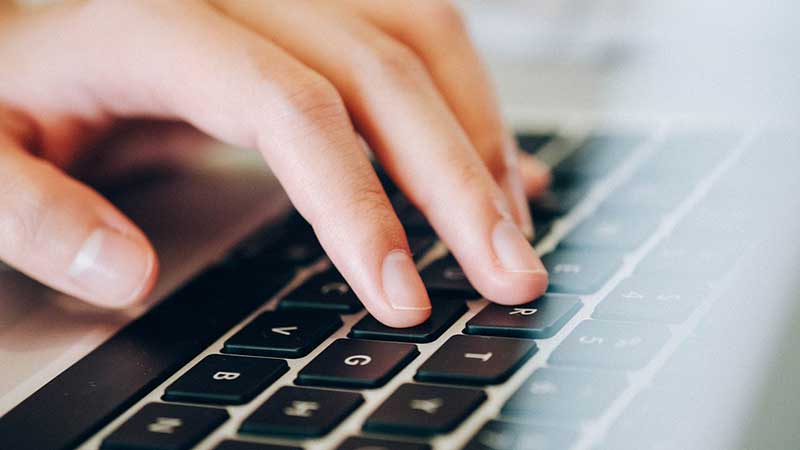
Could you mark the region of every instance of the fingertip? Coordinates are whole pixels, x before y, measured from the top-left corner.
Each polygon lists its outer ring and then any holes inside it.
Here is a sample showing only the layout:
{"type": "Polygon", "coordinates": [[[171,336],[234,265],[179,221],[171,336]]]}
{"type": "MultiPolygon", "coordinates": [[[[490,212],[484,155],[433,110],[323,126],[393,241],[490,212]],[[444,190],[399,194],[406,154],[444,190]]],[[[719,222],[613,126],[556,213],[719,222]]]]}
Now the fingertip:
{"type": "Polygon", "coordinates": [[[419,325],[425,322],[430,316],[431,312],[431,308],[414,310],[406,309],[402,309],[384,310],[380,313],[375,315],[376,319],[388,326],[395,328],[407,328],[419,325]]]}
{"type": "Polygon", "coordinates": [[[546,291],[548,282],[548,272],[536,252],[516,225],[508,219],[502,219],[495,224],[490,237],[491,248],[494,254],[492,258],[477,260],[467,261],[462,265],[466,270],[471,282],[484,298],[496,303],[507,305],[513,305],[529,302],[542,295],[546,291]]]}
{"type": "Polygon", "coordinates": [[[511,306],[530,302],[540,297],[545,294],[548,284],[548,275],[546,271],[539,273],[511,273],[503,275],[504,280],[500,280],[495,288],[487,291],[483,296],[488,300],[498,304],[511,306]]]}
{"type": "Polygon", "coordinates": [[[154,250],[147,240],[139,236],[125,234],[107,227],[100,227],[91,233],[80,248],[68,270],[69,277],[82,293],[86,300],[99,306],[116,309],[127,308],[142,302],[152,289],[155,282],[158,269],[158,261],[154,250]]]}
{"type": "Polygon", "coordinates": [[[384,258],[382,265],[383,290],[391,309],[405,316],[418,316],[423,313],[429,315],[431,304],[426,290],[412,257],[407,251],[398,249],[389,252],[384,258]]]}
{"type": "Polygon", "coordinates": [[[139,289],[134,291],[127,300],[121,303],[121,307],[125,308],[139,305],[145,301],[152,291],[157,281],[160,267],[159,260],[157,254],[146,238],[143,244],[146,250],[146,259],[144,275],[139,289]]]}

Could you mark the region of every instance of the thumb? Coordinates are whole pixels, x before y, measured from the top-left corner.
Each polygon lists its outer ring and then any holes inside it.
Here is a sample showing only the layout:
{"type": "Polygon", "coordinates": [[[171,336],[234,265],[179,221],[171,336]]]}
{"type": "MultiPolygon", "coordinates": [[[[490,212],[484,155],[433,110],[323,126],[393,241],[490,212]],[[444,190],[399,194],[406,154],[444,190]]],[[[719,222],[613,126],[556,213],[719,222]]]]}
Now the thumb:
{"type": "Polygon", "coordinates": [[[125,216],[94,190],[63,173],[53,165],[30,154],[11,138],[0,134],[0,247],[0,260],[51,287],[99,306],[119,308],[129,306],[143,299],[150,291],[156,277],[157,259],[154,250],[142,232],[125,216]]]}

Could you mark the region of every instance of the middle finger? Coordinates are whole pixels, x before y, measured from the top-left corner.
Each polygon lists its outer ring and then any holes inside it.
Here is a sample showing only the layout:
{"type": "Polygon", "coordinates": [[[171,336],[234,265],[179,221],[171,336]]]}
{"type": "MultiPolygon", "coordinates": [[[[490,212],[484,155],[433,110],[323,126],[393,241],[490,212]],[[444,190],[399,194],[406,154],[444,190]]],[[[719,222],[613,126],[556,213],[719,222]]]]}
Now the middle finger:
{"type": "Polygon", "coordinates": [[[345,13],[322,11],[310,4],[301,2],[252,2],[244,0],[217,0],[218,6],[232,16],[289,51],[305,63],[328,78],[340,91],[357,126],[376,153],[380,162],[414,204],[421,209],[450,249],[477,290],[488,299],[507,304],[527,302],[544,293],[548,277],[541,262],[511,217],[507,200],[432,81],[425,66],[412,51],[365,21],[345,13]]]}

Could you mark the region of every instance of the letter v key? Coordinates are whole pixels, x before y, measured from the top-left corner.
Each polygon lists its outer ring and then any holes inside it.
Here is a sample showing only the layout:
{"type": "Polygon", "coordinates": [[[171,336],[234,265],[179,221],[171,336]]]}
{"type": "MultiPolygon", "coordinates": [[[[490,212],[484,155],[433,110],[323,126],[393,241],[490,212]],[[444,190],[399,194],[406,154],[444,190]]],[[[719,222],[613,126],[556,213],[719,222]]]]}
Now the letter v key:
{"type": "Polygon", "coordinates": [[[290,336],[292,331],[294,331],[298,330],[298,326],[290,326],[286,327],[279,327],[273,328],[270,330],[274,333],[283,335],[288,336],[290,336]]]}

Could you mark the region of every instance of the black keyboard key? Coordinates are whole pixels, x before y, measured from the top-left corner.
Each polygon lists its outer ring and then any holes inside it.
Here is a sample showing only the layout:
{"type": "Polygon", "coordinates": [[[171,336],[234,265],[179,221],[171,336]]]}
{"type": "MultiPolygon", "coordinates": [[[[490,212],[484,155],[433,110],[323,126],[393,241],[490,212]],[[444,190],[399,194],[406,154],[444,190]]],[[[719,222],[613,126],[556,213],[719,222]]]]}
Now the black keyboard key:
{"type": "Polygon", "coordinates": [[[516,136],[519,148],[526,153],[534,154],[555,138],[554,134],[550,133],[521,133],[516,136]]]}
{"type": "Polygon", "coordinates": [[[436,236],[432,233],[430,234],[410,234],[407,236],[411,253],[415,260],[421,259],[436,243],[436,236]]]}
{"type": "Polygon", "coordinates": [[[617,372],[551,368],[543,368],[537,370],[509,399],[503,408],[502,415],[516,421],[578,425],[583,422],[599,417],[621,393],[627,384],[625,375],[617,372]]]}
{"type": "Polygon", "coordinates": [[[686,235],[678,236],[674,234],[662,242],[643,259],[636,269],[636,273],[671,278],[679,277],[697,282],[708,282],[717,280],[733,269],[737,261],[745,252],[744,242],[736,241],[727,242],[723,245],[705,245],[686,235]]]}
{"type": "Polygon", "coordinates": [[[552,354],[549,361],[554,366],[582,366],[624,370],[641,368],[646,365],[665,344],[670,335],[669,331],[664,325],[613,322],[594,320],[587,320],[580,323],[567,338],[552,354]]]}
{"type": "Polygon", "coordinates": [[[360,388],[376,388],[382,386],[406,365],[418,355],[418,349],[412,344],[383,342],[349,339],[340,339],[335,341],[298,373],[296,383],[302,385],[334,386],[360,388]]]}
{"type": "Polygon", "coordinates": [[[110,434],[101,444],[102,450],[187,450],[206,437],[229,418],[228,413],[222,409],[151,403],[146,405],[110,434]]]}
{"type": "Polygon", "coordinates": [[[286,219],[285,223],[277,227],[271,226],[246,240],[236,248],[231,256],[230,261],[236,265],[236,269],[251,272],[261,272],[277,268],[293,270],[311,264],[323,256],[324,252],[311,227],[300,215],[294,215],[286,219]]]}
{"type": "Polygon", "coordinates": [[[659,217],[636,210],[626,211],[626,212],[601,209],[581,223],[566,236],[560,245],[568,248],[589,249],[596,248],[600,249],[633,250],[639,246],[652,235],[658,226],[660,221],[659,217]]]}
{"type": "Polygon", "coordinates": [[[403,384],[369,416],[364,424],[364,430],[368,432],[428,436],[452,431],[478,407],[487,397],[483,391],[474,389],[414,384],[403,384]]]}
{"type": "Polygon", "coordinates": [[[534,217],[554,220],[568,213],[584,199],[588,191],[586,188],[560,188],[552,187],[535,199],[531,200],[530,205],[531,212],[534,217]]]}
{"type": "Polygon", "coordinates": [[[535,245],[548,235],[550,232],[554,223],[554,220],[550,218],[545,218],[537,216],[533,216],[534,236],[530,244],[535,245]]]}
{"type": "Polygon", "coordinates": [[[402,224],[408,233],[420,233],[432,235],[433,231],[430,225],[422,212],[413,205],[406,196],[401,193],[397,193],[390,198],[391,203],[402,224]]]}
{"type": "Polygon", "coordinates": [[[506,306],[490,303],[476,315],[467,322],[465,332],[471,334],[528,338],[540,339],[552,337],[568,322],[581,307],[582,303],[577,297],[557,294],[547,294],[532,302],[516,306],[506,306]]]}
{"type": "Polygon", "coordinates": [[[622,263],[622,256],[618,253],[603,251],[573,250],[560,248],[543,256],[542,260],[549,273],[549,284],[548,291],[553,292],[579,294],[590,294],[600,289],[612,276],[618,270],[622,263]]]}
{"type": "Polygon", "coordinates": [[[256,443],[228,440],[226,440],[219,443],[213,450],[303,450],[299,447],[256,443]]]}
{"type": "Polygon", "coordinates": [[[369,339],[423,343],[435,340],[449,327],[467,311],[465,304],[459,301],[435,301],[430,318],[421,325],[407,328],[395,328],[387,326],[379,322],[372,315],[367,315],[354,325],[350,333],[350,337],[361,339],[369,339]]]}
{"type": "Polygon", "coordinates": [[[657,149],[640,167],[640,171],[658,176],[672,176],[695,180],[710,173],[733,149],[740,140],[740,136],[725,133],[715,132],[713,133],[690,133],[678,134],[667,137],[657,149]]]}
{"type": "Polygon", "coordinates": [[[349,437],[336,448],[336,450],[431,450],[430,445],[424,443],[408,442],[403,442],[391,440],[357,437],[349,437]]]}
{"type": "Polygon", "coordinates": [[[275,359],[257,358],[221,355],[209,355],[198,363],[172,384],[165,389],[164,400],[194,403],[227,404],[242,404],[249,401],[264,390],[289,369],[286,361],[275,359]]]}
{"type": "Polygon", "coordinates": [[[567,173],[580,175],[593,178],[600,178],[606,176],[625,160],[644,140],[641,136],[630,135],[597,135],[589,138],[577,149],[560,163],[555,169],[555,173],[567,173]]]}
{"type": "Polygon", "coordinates": [[[223,352],[230,353],[263,356],[271,356],[289,358],[298,358],[306,355],[340,327],[342,323],[338,315],[330,313],[314,311],[300,311],[286,310],[284,311],[269,311],[261,314],[225,342],[223,352]]]}
{"type": "MultiPolygon", "coordinates": [[[[757,234],[770,226],[776,220],[780,220],[771,213],[774,209],[768,212],[759,212],[755,211],[759,204],[764,204],[763,199],[753,200],[743,200],[720,193],[717,198],[706,198],[695,206],[689,214],[683,218],[679,226],[672,234],[693,235],[689,240],[701,245],[708,241],[716,241],[721,244],[738,241],[757,239],[757,234]]],[[[690,236],[679,236],[682,238],[690,236]]]]}
{"type": "Polygon", "coordinates": [[[472,286],[458,263],[451,255],[434,262],[422,270],[421,274],[424,284],[432,295],[442,297],[464,299],[477,299],[481,297],[479,293],[472,286]]]}
{"type": "Polygon", "coordinates": [[[412,207],[402,213],[399,218],[407,233],[427,233],[434,234],[431,226],[421,211],[412,207]]]}
{"type": "Polygon", "coordinates": [[[513,424],[499,421],[489,421],[470,441],[463,450],[502,450],[517,449],[540,450],[566,450],[572,447],[577,439],[576,433],[562,429],[542,426],[513,424]]]}
{"type": "Polygon", "coordinates": [[[686,180],[679,178],[675,180],[665,180],[651,177],[637,172],[630,180],[624,183],[608,196],[603,205],[603,209],[618,211],[623,214],[639,213],[644,212],[663,215],[674,209],[684,201],[690,194],[696,185],[686,180]]]}
{"type": "Polygon", "coordinates": [[[347,314],[360,311],[362,307],[361,303],[339,272],[332,268],[324,272],[313,276],[296,289],[288,294],[279,304],[281,309],[310,309],[331,311],[341,314],[347,314]]]}
{"type": "Polygon", "coordinates": [[[288,436],[309,438],[324,436],[345,419],[363,403],[363,397],[358,393],[286,386],[278,390],[262,405],[251,414],[243,423],[240,428],[240,432],[250,434],[288,436]]]}
{"type": "Polygon", "coordinates": [[[598,319],[632,321],[649,321],[665,323],[678,323],[686,320],[691,313],[705,298],[710,290],[707,285],[686,280],[654,275],[635,275],[624,280],[604,299],[600,302],[593,313],[593,317],[598,319]]]}
{"type": "Polygon", "coordinates": [[[534,341],[494,337],[456,335],[449,339],[418,369],[415,379],[424,382],[436,382],[454,384],[485,385],[503,383],[526,361],[538,350],[534,341]]]}

